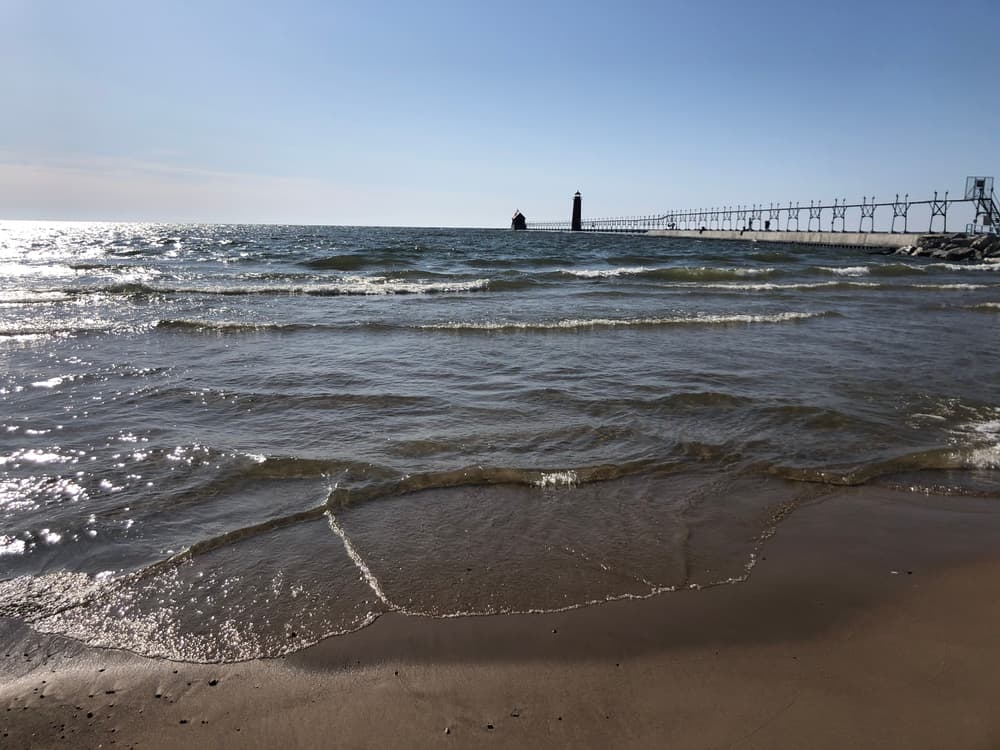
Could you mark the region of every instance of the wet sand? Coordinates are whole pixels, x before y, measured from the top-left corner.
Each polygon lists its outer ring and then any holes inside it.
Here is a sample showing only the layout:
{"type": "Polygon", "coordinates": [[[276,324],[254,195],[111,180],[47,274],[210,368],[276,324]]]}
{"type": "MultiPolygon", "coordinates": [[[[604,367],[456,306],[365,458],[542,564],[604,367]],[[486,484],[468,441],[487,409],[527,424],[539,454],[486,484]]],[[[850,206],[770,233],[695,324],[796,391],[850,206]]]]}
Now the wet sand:
{"type": "Polygon", "coordinates": [[[867,488],[838,491],[797,510],[779,526],[747,583],[602,605],[557,614],[435,619],[388,615],[356,634],[330,639],[285,659],[215,666],[175,663],[85,647],[0,620],[0,720],[2,747],[468,747],[875,748],[995,747],[999,746],[1000,600],[996,595],[1000,573],[1000,503],[997,498],[938,497],[867,488]]]}

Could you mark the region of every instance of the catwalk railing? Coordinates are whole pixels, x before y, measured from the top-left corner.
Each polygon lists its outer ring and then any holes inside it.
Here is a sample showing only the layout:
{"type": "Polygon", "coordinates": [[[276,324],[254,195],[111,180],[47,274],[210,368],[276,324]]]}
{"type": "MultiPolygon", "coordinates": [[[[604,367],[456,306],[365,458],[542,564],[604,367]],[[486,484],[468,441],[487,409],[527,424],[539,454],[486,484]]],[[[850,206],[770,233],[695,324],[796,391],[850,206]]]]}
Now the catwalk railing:
{"type": "MultiPolygon", "coordinates": [[[[788,203],[787,206],[773,203],[686,210],[640,216],[587,219],[582,221],[581,231],[637,233],[664,229],[687,230],[817,231],[840,232],[921,232],[925,230],[909,226],[911,209],[917,207],[925,220],[929,216],[926,233],[947,232],[948,212],[957,204],[968,204],[975,215],[975,220],[965,225],[966,232],[997,232],[1000,227],[1000,213],[990,180],[987,190],[979,186],[967,190],[964,198],[949,198],[947,191],[942,198],[936,191],[930,200],[910,201],[908,194],[886,202],[877,202],[874,196],[864,197],[859,204],[837,199],[831,204],[818,201],[788,203]],[[879,226],[887,225],[888,229],[876,230],[876,218],[881,220],[879,226]]],[[[527,229],[542,231],[570,231],[571,221],[527,222],[527,229]]]]}

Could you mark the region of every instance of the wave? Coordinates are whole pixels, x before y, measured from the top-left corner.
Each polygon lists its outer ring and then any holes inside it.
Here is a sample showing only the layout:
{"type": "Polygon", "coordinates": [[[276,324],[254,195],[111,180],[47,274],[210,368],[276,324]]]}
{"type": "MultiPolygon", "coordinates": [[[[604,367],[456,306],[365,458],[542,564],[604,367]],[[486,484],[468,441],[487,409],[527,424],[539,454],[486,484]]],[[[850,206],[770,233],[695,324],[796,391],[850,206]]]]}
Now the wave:
{"type": "Polygon", "coordinates": [[[952,431],[960,445],[957,451],[958,455],[965,463],[967,468],[1000,469],[1000,409],[994,409],[984,417],[962,425],[952,431]]]}
{"type": "Polygon", "coordinates": [[[967,309],[991,312],[995,311],[1000,312],[1000,302],[985,302],[966,306],[967,309]]]}
{"type": "Polygon", "coordinates": [[[817,318],[837,316],[835,311],[818,312],[788,312],[757,315],[751,314],[713,315],[709,314],[686,316],[626,319],[593,318],[589,319],[567,319],[549,322],[515,321],[456,322],[420,325],[416,327],[425,330],[481,331],[497,332],[508,331],[550,331],[624,327],[644,327],[702,325],[736,325],[762,323],[794,322],[817,318]]]}
{"type": "Polygon", "coordinates": [[[75,276],[76,272],[71,266],[62,264],[36,264],[9,262],[0,264],[0,277],[48,277],[75,276]]]}
{"type": "MultiPolygon", "coordinates": [[[[682,391],[649,398],[610,398],[606,396],[598,398],[573,398],[571,402],[575,407],[598,406],[612,411],[619,410],[638,410],[642,412],[669,410],[674,413],[690,410],[721,409],[730,409],[750,406],[754,403],[751,398],[718,391],[682,391]]],[[[540,389],[528,395],[537,396],[543,400],[550,400],[552,396],[552,389],[540,389]]]]}
{"type": "MultiPolygon", "coordinates": [[[[783,313],[771,315],[711,315],[669,318],[615,319],[572,319],[549,322],[453,322],[398,326],[392,323],[378,322],[335,324],[311,323],[290,323],[225,320],[191,319],[161,319],[149,326],[156,330],[211,334],[231,334],[264,332],[287,333],[352,330],[361,328],[374,331],[402,328],[424,330],[465,331],[504,331],[508,330],[529,331],[533,330],[548,331],[619,327],[649,327],[673,325],[733,325],[759,323],[773,323],[803,320],[815,317],[838,316],[835,311],[818,313],[783,313]]],[[[111,330],[107,329],[67,329],[58,333],[76,333],[111,330]]],[[[20,331],[16,334],[25,334],[31,331],[20,331]]]]}
{"type": "MultiPolygon", "coordinates": [[[[197,541],[178,552],[116,579],[122,582],[138,580],[220,548],[279,529],[306,522],[365,503],[435,490],[507,485],[541,489],[561,488],[570,489],[587,484],[597,484],[636,475],[664,476],[688,469],[693,461],[731,461],[732,456],[724,447],[692,442],[678,445],[670,456],[629,462],[550,469],[470,466],[451,470],[402,475],[384,466],[331,459],[315,459],[280,456],[245,455],[246,460],[196,492],[219,493],[244,483],[293,479],[326,479],[331,483],[326,498],[314,506],[233,529],[197,541]]],[[[776,476],[785,480],[840,486],[859,486],[881,477],[913,471],[934,471],[1000,469],[1000,421],[968,426],[968,431],[979,433],[983,440],[951,448],[941,448],[901,455],[863,465],[806,467],[788,466],[763,461],[748,465],[740,472],[748,476],[776,476]]],[[[9,548],[17,539],[8,536],[3,543],[9,548]]],[[[184,492],[175,499],[184,501],[184,492]]]]}
{"type": "Polygon", "coordinates": [[[377,259],[370,259],[366,257],[352,254],[340,254],[304,261],[300,264],[308,268],[319,270],[329,270],[352,271],[358,270],[371,264],[377,262],[377,259]]]}
{"type": "Polygon", "coordinates": [[[152,296],[168,294],[174,290],[160,288],[137,282],[128,282],[105,285],[67,289],[63,291],[71,294],[88,295],[152,296]]]}
{"type": "MultiPolygon", "coordinates": [[[[555,272],[559,275],[592,280],[627,277],[647,280],[707,282],[732,280],[737,281],[753,278],[766,278],[788,274],[791,270],[783,270],[773,267],[742,267],[678,266],[654,267],[637,265],[610,268],[560,269],[555,272]]],[[[882,263],[878,264],[835,266],[813,266],[801,269],[802,273],[808,274],[831,275],[841,277],[888,277],[926,274],[929,269],[939,269],[953,271],[1000,271],[1000,263],[967,264],[935,263],[924,265],[900,263],[882,263]]]]}
{"type": "Polygon", "coordinates": [[[579,278],[591,279],[614,278],[626,276],[655,280],[680,281],[724,280],[729,279],[737,280],[749,277],[766,277],[776,273],[776,269],[770,267],[760,268],[721,267],[699,266],[657,267],[632,266],[607,269],[560,269],[557,273],[579,278]]]}
{"type": "Polygon", "coordinates": [[[612,278],[625,275],[636,275],[651,269],[641,266],[634,267],[622,267],[610,269],[583,269],[579,270],[565,269],[560,269],[558,273],[583,278],[612,278]]]}
{"type": "Polygon", "coordinates": [[[488,286],[489,290],[494,292],[509,291],[520,291],[534,288],[544,283],[529,277],[518,277],[516,278],[511,278],[491,279],[488,286]]]}
{"type": "Polygon", "coordinates": [[[6,342],[23,343],[46,340],[52,337],[50,334],[36,333],[0,333],[0,341],[6,342]]]}
{"type": "Polygon", "coordinates": [[[313,284],[283,284],[184,286],[178,287],[154,286],[138,283],[125,283],[64,290],[64,294],[140,296],[185,295],[248,296],[257,295],[355,296],[369,296],[455,293],[481,291],[490,289],[490,280],[485,278],[450,282],[424,281],[397,281],[378,277],[358,278],[345,279],[337,283],[313,284]]]}
{"type": "Polygon", "coordinates": [[[481,291],[488,289],[490,285],[489,279],[480,279],[456,282],[412,282],[384,281],[380,279],[360,279],[347,283],[331,285],[322,285],[303,287],[301,293],[314,296],[367,296],[390,295],[455,293],[481,291]]]}
{"type": "Polygon", "coordinates": [[[906,288],[937,290],[951,290],[970,291],[990,288],[990,285],[980,284],[956,283],[946,283],[932,284],[916,284],[910,285],[906,288]]]}
{"type": "Polygon", "coordinates": [[[186,331],[214,333],[277,331],[286,331],[291,332],[316,329],[322,326],[309,324],[233,321],[217,321],[193,319],[165,319],[155,322],[152,327],[156,329],[186,331]]]}
{"type": "Polygon", "coordinates": [[[363,329],[373,331],[385,331],[397,329],[395,324],[383,322],[353,322],[340,324],[334,323],[305,323],[265,321],[216,320],[193,318],[177,318],[175,319],[160,319],[151,324],[133,329],[138,330],[150,329],[183,333],[222,334],[257,333],[263,332],[286,333],[339,331],[363,329]]]}
{"type": "MultiPolygon", "coordinates": [[[[334,483],[325,500],[313,507],[201,539],[178,553],[118,578],[64,572],[0,581],[0,616],[17,617],[43,632],[58,632],[90,642],[134,649],[147,649],[151,655],[194,660],[243,659],[265,654],[260,649],[295,650],[323,637],[349,632],[370,623],[385,609],[403,614],[443,617],[508,613],[561,611],[621,599],[641,599],[680,589],[698,589],[746,580],[759,557],[760,549],[784,519],[809,497],[822,497],[826,489],[796,491],[791,498],[769,507],[756,532],[747,537],[747,553],[738,560],[741,567],[700,583],[686,576],[678,582],[650,582],[644,577],[635,579],[647,585],[633,592],[618,589],[598,597],[589,596],[532,609],[521,609],[500,603],[441,611],[393,599],[366,561],[363,547],[356,546],[337,517],[341,511],[362,502],[432,490],[511,484],[532,488],[542,497],[550,493],[573,493],[579,485],[612,480],[635,474],[654,476],[683,470],[691,462],[678,455],[673,462],[636,462],[631,464],[537,469],[475,467],[411,476],[390,476],[354,490],[334,483]],[[384,608],[367,608],[360,619],[326,624],[326,633],[308,633],[306,639],[243,643],[249,651],[216,648],[198,649],[164,617],[161,585],[171,582],[185,562],[279,529],[324,519],[343,544],[349,558],[384,608]],[[131,606],[141,597],[157,609],[149,623],[160,638],[151,638],[129,620],[124,631],[109,630],[102,625],[121,603],[128,605],[119,615],[128,619],[143,615],[140,607],[131,606]]],[[[827,485],[859,484],[866,481],[861,471],[783,469],[779,467],[759,467],[762,471],[747,472],[827,485]]],[[[269,476],[329,474],[340,463],[264,457],[250,468],[269,476]]],[[[951,467],[945,451],[902,456],[882,463],[868,472],[869,476],[909,469],[951,467]]],[[[17,544],[15,538],[0,536],[0,549],[17,544]]]]}
{"type": "Polygon", "coordinates": [[[870,274],[870,267],[866,266],[832,267],[819,266],[818,270],[823,272],[841,276],[865,276],[870,274]]]}
{"type": "Polygon", "coordinates": [[[158,273],[156,269],[124,263],[81,262],[76,262],[68,265],[74,270],[83,271],[102,271],[109,272],[120,271],[135,272],[139,271],[147,273],[158,273]]]}
{"type": "Polygon", "coordinates": [[[759,464],[753,468],[788,480],[818,483],[840,486],[861,486],[880,478],[910,472],[943,471],[974,471],[986,469],[1000,469],[1000,444],[994,445],[968,445],[951,448],[940,448],[900,455],[868,464],[845,466],[803,467],[791,467],[759,464]]]}
{"type": "MultiPolygon", "coordinates": [[[[338,512],[361,503],[438,489],[503,485],[515,485],[534,488],[571,487],[616,479],[650,469],[652,462],[634,462],[630,464],[593,466],[562,470],[470,467],[448,471],[403,476],[378,466],[330,460],[277,457],[252,457],[252,461],[233,475],[214,482],[208,491],[220,491],[239,482],[297,478],[328,478],[337,477],[323,502],[312,507],[220,533],[200,540],[174,554],[114,579],[117,585],[128,585],[161,573],[203,555],[273,531],[319,519],[328,514],[338,512]],[[357,481],[355,486],[343,487],[341,481],[357,481]]],[[[76,606],[86,606],[91,590],[64,603],[63,609],[76,606]]],[[[4,597],[0,596],[0,616],[4,616],[4,597]]],[[[54,613],[46,606],[46,617],[54,613]]],[[[660,471],[672,468],[664,465],[660,471]]]]}
{"type": "Polygon", "coordinates": [[[16,322],[10,325],[0,324],[0,340],[31,340],[56,337],[65,337],[81,335],[108,333],[128,333],[140,330],[142,326],[127,326],[108,321],[95,321],[88,325],[72,324],[30,325],[26,326],[20,325],[16,322]]]}
{"type": "Polygon", "coordinates": [[[832,290],[841,289],[876,288],[884,288],[884,285],[874,282],[825,281],[827,282],[807,282],[775,283],[771,282],[749,283],[712,283],[691,285],[693,288],[719,290],[746,291],[776,291],[826,289],[832,290]]]}
{"type": "MultiPolygon", "coordinates": [[[[905,284],[890,284],[874,281],[838,281],[775,283],[777,282],[743,283],[736,282],[724,283],[691,284],[691,288],[716,290],[749,291],[766,291],[811,290],[817,289],[836,290],[874,289],[887,290],[925,290],[948,291],[971,291],[992,288],[987,284],[949,283],[905,284]]],[[[858,276],[865,276],[859,272],[858,276]]]]}
{"type": "Polygon", "coordinates": [[[841,276],[855,277],[872,275],[879,276],[896,276],[920,274],[925,274],[925,267],[900,263],[885,263],[879,264],[852,266],[818,266],[811,269],[820,273],[841,276]]]}
{"type": "Polygon", "coordinates": [[[927,268],[939,268],[951,271],[959,271],[1000,272],[1000,262],[994,262],[990,263],[974,263],[966,264],[944,263],[934,263],[928,264],[927,268]]]}
{"type": "Polygon", "coordinates": [[[163,254],[161,247],[142,246],[138,247],[132,247],[128,246],[124,247],[118,246],[109,248],[109,252],[115,257],[124,258],[131,258],[141,256],[159,256],[163,254]]]}
{"type": "Polygon", "coordinates": [[[33,304],[59,302],[73,299],[72,295],[64,291],[54,290],[40,291],[28,290],[8,290],[6,291],[0,291],[0,304],[33,304]]]}

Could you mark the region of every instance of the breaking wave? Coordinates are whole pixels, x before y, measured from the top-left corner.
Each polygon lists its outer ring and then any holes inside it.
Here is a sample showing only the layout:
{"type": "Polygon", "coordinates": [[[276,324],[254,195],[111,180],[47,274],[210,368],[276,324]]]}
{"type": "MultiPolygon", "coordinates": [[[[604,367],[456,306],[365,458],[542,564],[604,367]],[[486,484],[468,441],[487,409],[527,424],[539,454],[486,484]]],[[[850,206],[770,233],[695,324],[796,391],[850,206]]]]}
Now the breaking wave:
{"type": "Polygon", "coordinates": [[[883,285],[875,282],[826,281],[826,282],[773,283],[769,282],[753,283],[714,283],[691,285],[695,288],[717,290],[748,291],[788,291],[821,289],[832,290],[853,290],[861,288],[870,288],[874,289],[883,288],[883,285]]]}
{"type": "Polygon", "coordinates": [[[838,313],[831,311],[818,312],[788,312],[769,314],[700,315],[625,319],[596,318],[584,319],[567,319],[555,321],[508,321],[452,322],[422,325],[417,327],[426,330],[481,331],[549,331],[628,327],[689,326],[738,325],[765,323],[797,322],[816,318],[835,317],[838,313]]]}
{"type": "Polygon", "coordinates": [[[651,280],[678,281],[704,281],[734,279],[741,279],[749,277],[766,277],[777,273],[775,268],[749,268],[733,267],[723,268],[706,266],[690,267],[652,267],[637,266],[606,269],[562,269],[557,273],[579,278],[591,279],[614,278],[628,276],[651,280]]]}
{"type": "Polygon", "coordinates": [[[995,262],[993,263],[972,263],[966,264],[944,263],[931,263],[926,267],[954,271],[959,271],[1000,272],[1000,263],[995,262]]]}

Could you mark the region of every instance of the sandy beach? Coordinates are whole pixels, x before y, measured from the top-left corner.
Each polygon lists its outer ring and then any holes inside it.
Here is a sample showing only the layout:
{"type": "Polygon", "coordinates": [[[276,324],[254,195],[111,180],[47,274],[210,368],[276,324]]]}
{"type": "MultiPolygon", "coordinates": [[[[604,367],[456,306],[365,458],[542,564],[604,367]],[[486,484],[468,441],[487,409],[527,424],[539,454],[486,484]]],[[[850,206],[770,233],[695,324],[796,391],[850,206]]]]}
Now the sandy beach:
{"type": "Polygon", "coordinates": [[[352,635],[333,638],[283,659],[212,666],[178,663],[89,648],[4,621],[1,703],[3,747],[480,747],[669,747],[688,748],[997,747],[1000,723],[994,710],[998,695],[1000,601],[993,594],[1000,568],[995,546],[1000,520],[995,498],[940,497],[860,487],[838,491],[799,510],[779,526],[748,582],[550,614],[436,619],[390,615],[352,635]]]}

